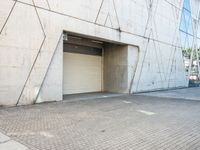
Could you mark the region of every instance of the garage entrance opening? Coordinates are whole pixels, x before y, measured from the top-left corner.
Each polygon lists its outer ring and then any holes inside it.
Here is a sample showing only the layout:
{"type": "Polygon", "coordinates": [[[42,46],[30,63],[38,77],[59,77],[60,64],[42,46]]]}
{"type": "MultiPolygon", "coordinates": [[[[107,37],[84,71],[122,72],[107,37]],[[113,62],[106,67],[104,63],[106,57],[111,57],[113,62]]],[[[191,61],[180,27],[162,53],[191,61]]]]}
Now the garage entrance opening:
{"type": "Polygon", "coordinates": [[[64,83],[64,89],[63,94],[66,95],[71,94],[88,93],[95,92],[99,92],[103,91],[103,70],[102,66],[103,66],[102,54],[103,48],[101,44],[92,43],[89,39],[84,39],[68,35],[68,41],[64,41],[64,52],[63,56],[64,60],[63,67],[64,83]]]}
{"type": "MultiPolygon", "coordinates": [[[[131,61],[134,57],[131,58],[130,55],[135,55],[135,47],[122,44],[110,43],[94,39],[91,39],[71,34],[65,34],[63,45],[63,98],[66,99],[70,97],[83,96],[84,93],[88,98],[88,93],[93,93],[92,96],[95,93],[129,93],[130,89],[130,83],[131,83],[136,66],[136,60],[131,61]]],[[[95,94],[98,95],[103,95],[101,94],[95,94]]]]}

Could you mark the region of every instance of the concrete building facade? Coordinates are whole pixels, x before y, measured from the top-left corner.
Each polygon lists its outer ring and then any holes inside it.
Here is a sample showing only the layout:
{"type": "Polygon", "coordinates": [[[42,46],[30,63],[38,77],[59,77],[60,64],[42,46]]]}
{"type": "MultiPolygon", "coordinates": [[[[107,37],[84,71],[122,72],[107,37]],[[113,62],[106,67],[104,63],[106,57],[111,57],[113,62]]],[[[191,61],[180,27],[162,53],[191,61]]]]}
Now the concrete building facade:
{"type": "MultiPolygon", "coordinates": [[[[180,31],[179,30],[184,2],[183,0],[72,0],[0,0],[0,105],[7,105],[11,106],[32,104],[42,102],[63,100],[63,95],[80,93],[106,91],[111,92],[128,93],[132,93],[165,89],[183,87],[188,87],[188,80],[186,73],[182,51],[180,31]]],[[[193,0],[192,5],[199,4],[198,1],[193,0]]],[[[198,9],[194,8],[193,13],[198,9]]]]}

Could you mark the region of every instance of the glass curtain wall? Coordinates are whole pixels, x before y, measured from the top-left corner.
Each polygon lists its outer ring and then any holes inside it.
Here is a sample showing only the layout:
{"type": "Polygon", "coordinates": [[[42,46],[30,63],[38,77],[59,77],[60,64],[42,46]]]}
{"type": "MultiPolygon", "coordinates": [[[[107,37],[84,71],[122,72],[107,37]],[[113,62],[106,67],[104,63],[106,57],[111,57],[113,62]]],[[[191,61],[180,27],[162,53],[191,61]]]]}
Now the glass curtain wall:
{"type": "Polygon", "coordinates": [[[200,20],[199,18],[198,25],[197,42],[197,46],[199,47],[195,50],[193,50],[194,35],[193,28],[193,23],[191,13],[190,0],[184,0],[184,2],[182,12],[180,27],[181,44],[183,57],[184,59],[185,68],[187,79],[189,79],[189,85],[190,87],[199,86],[200,84],[199,72],[198,65],[199,62],[198,61],[200,58],[200,20]],[[198,60],[197,58],[197,54],[199,58],[198,60]],[[191,72],[190,70],[191,68],[191,72]]]}

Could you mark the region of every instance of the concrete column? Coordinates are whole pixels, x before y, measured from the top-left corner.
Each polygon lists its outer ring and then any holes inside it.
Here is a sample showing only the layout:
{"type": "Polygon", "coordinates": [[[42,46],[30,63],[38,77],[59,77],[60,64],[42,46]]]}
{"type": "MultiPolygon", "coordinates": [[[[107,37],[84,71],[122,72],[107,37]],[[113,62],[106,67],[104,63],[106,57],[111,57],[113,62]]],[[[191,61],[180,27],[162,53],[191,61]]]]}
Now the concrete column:
{"type": "Polygon", "coordinates": [[[104,57],[104,91],[110,92],[125,93],[129,93],[131,84],[132,80],[133,82],[134,74],[136,69],[137,63],[138,60],[134,58],[138,58],[138,54],[137,47],[124,45],[126,46],[118,45],[108,44],[105,46],[104,57]]]}

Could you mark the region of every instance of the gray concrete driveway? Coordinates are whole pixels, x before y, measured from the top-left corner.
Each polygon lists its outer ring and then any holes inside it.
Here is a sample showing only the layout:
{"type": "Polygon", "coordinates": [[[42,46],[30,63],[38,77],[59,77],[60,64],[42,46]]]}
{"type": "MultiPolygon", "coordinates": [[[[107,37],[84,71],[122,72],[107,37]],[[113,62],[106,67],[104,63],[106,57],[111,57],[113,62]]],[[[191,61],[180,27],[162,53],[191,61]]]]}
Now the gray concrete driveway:
{"type": "Polygon", "coordinates": [[[0,131],[16,142],[20,143],[32,150],[200,150],[200,102],[188,100],[152,97],[144,96],[120,96],[118,97],[100,99],[91,99],[82,101],[66,102],[61,102],[14,108],[0,108],[0,131]]]}
{"type": "Polygon", "coordinates": [[[173,98],[178,99],[176,98],[183,99],[192,100],[196,100],[200,101],[200,87],[195,87],[193,88],[187,88],[172,90],[163,91],[151,92],[145,93],[135,94],[138,95],[142,95],[151,96],[158,97],[173,98]]]}

